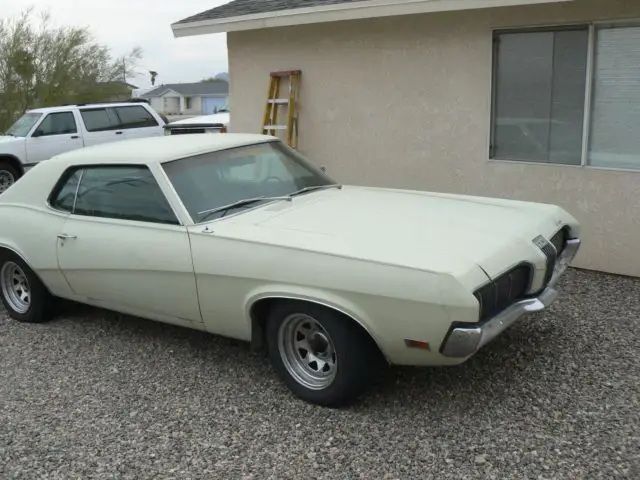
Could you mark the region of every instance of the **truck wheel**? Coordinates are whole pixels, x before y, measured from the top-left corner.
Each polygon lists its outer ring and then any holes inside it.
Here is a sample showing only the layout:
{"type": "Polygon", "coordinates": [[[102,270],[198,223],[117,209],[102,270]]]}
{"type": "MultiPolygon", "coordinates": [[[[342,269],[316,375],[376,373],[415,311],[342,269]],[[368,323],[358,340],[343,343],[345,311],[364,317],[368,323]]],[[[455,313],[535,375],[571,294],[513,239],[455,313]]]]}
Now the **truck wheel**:
{"type": "Polygon", "coordinates": [[[278,374],[293,393],[303,400],[310,403],[334,408],[348,405],[367,390],[387,365],[372,338],[351,320],[330,309],[303,302],[284,302],[277,305],[271,310],[267,323],[267,338],[268,350],[271,362],[278,374]]]}
{"type": "Polygon", "coordinates": [[[14,184],[20,176],[14,167],[7,162],[0,161],[0,194],[7,190],[10,186],[14,184]]]}

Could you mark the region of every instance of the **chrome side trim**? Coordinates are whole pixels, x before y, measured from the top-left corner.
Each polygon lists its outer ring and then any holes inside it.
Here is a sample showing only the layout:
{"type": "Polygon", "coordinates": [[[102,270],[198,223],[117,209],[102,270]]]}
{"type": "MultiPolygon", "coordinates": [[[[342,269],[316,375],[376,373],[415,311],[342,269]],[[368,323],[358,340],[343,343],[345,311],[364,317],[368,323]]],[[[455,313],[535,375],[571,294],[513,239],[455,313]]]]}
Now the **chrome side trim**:
{"type": "Polygon", "coordinates": [[[502,333],[521,318],[527,314],[540,312],[545,309],[556,300],[558,293],[554,286],[565,271],[579,250],[580,244],[580,239],[571,239],[557,260],[553,275],[548,285],[542,293],[535,298],[526,299],[515,303],[481,325],[468,324],[454,326],[445,338],[441,345],[440,352],[443,356],[455,358],[462,358],[471,356],[502,333]]]}

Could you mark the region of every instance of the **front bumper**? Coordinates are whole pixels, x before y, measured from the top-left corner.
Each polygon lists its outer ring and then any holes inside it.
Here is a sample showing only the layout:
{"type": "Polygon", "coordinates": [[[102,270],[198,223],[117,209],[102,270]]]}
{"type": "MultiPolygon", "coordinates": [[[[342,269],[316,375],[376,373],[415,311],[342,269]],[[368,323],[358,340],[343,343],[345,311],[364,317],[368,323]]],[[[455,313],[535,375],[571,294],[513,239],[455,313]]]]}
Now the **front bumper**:
{"type": "Polygon", "coordinates": [[[548,307],[558,297],[558,292],[554,287],[560,277],[566,270],[580,248],[580,239],[572,239],[567,242],[566,247],[556,261],[553,274],[545,290],[535,298],[525,299],[515,303],[481,325],[459,325],[452,328],[443,342],[440,351],[445,357],[460,358],[469,357],[495,338],[520,319],[527,314],[539,312],[548,307]]]}

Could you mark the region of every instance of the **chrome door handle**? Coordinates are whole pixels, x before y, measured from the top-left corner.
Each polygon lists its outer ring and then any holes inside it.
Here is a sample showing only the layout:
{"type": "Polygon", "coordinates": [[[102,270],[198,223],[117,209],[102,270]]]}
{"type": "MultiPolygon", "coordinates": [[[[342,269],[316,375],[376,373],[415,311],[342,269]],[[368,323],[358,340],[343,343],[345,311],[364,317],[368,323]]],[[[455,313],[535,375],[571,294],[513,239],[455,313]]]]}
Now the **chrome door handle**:
{"type": "Polygon", "coordinates": [[[78,237],[74,235],[62,234],[58,234],[57,237],[61,239],[74,239],[78,237]]]}

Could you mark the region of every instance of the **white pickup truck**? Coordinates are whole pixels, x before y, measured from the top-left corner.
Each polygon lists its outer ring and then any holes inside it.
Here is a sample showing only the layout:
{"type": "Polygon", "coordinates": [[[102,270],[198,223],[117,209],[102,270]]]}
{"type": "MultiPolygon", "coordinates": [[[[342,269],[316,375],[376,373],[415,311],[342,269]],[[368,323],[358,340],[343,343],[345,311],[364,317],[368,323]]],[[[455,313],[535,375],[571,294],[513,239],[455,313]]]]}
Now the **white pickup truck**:
{"type": "Polygon", "coordinates": [[[124,102],[70,105],[29,110],[12,125],[4,134],[0,134],[0,193],[6,190],[32,166],[42,161],[64,152],[93,145],[132,138],[156,136],[163,136],[167,118],[159,114],[144,101],[133,100],[124,102]]]}

